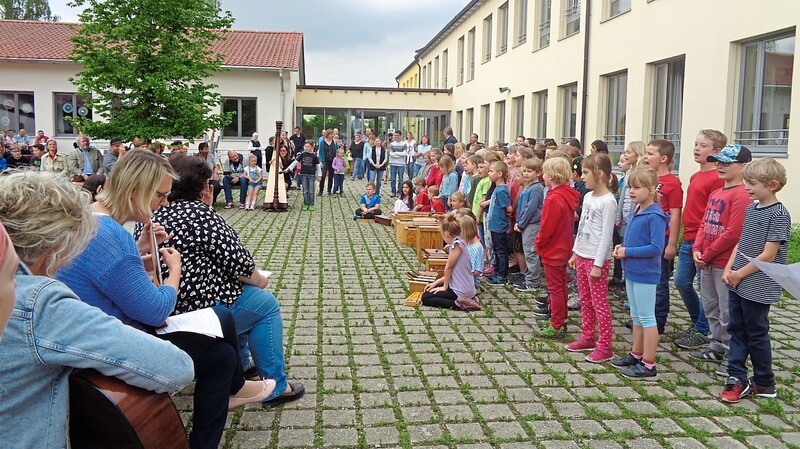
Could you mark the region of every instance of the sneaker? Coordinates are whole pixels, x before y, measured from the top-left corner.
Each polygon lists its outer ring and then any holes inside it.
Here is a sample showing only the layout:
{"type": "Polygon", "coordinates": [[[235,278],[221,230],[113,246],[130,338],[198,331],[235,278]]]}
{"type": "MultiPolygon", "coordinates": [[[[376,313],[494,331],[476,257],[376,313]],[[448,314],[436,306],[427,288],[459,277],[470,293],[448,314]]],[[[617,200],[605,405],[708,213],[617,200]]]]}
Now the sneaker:
{"type": "MultiPolygon", "coordinates": [[[[674,341],[675,345],[683,349],[694,349],[705,346],[709,343],[709,338],[705,335],[699,332],[696,329],[692,328],[681,338],[676,338],[674,341]]],[[[719,360],[721,361],[721,357],[719,360]]]]}
{"type": "Polygon", "coordinates": [[[595,342],[582,339],[580,339],[568,344],[564,346],[566,350],[572,352],[578,352],[595,349],[596,345],[595,342]]]}
{"type": "Polygon", "coordinates": [[[494,274],[494,269],[493,265],[489,264],[485,264],[484,268],[482,272],[485,275],[490,275],[494,274]]]}
{"type": "Polygon", "coordinates": [[[502,277],[498,276],[490,276],[487,280],[487,284],[494,286],[501,286],[507,284],[507,280],[502,277]]]}
{"type": "Polygon", "coordinates": [[[680,339],[685,337],[691,333],[693,329],[691,326],[681,331],[676,332],[671,335],[671,338],[673,342],[676,340],[680,339]]]}
{"type": "Polygon", "coordinates": [[[703,361],[705,362],[720,363],[725,359],[724,354],[716,351],[710,348],[706,348],[696,351],[692,351],[689,355],[692,359],[703,361]]]}
{"type": "Polygon", "coordinates": [[[624,377],[635,380],[652,381],[657,380],[657,370],[655,366],[649,369],[645,366],[643,362],[639,361],[636,365],[625,367],[627,368],[622,369],[621,373],[624,377]]]}
{"type": "Polygon", "coordinates": [[[542,338],[547,338],[559,340],[564,338],[566,334],[566,324],[562,325],[561,329],[556,329],[548,322],[547,324],[541,327],[533,329],[535,335],[542,338]]]}
{"type": "Polygon", "coordinates": [[[725,356],[721,363],[719,365],[715,370],[715,374],[719,376],[726,377],[728,376],[728,356],[725,356]]]}
{"type": "Polygon", "coordinates": [[[568,299],[567,304],[567,306],[569,310],[580,310],[581,308],[581,303],[580,299],[576,296],[572,296],[568,299]]]}
{"type": "Polygon", "coordinates": [[[309,205],[307,210],[312,211],[316,210],[315,209],[315,206],[313,205],[309,205]]]}
{"type": "Polygon", "coordinates": [[[729,403],[737,403],[744,397],[751,393],[751,389],[750,382],[744,380],[740,380],[732,376],[728,378],[728,379],[723,390],[720,394],[720,400],[729,403]]]}
{"type": "Polygon", "coordinates": [[[597,348],[584,358],[587,362],[594,363],[602,363],[613,359],[614,355],[611,349],[605,348],[597,348]]]}
{"type": "Polygon", "coordinates": [[[750,386],[755,395],[760,398],[767,398],[772,399],[777,397],[776,385],[768,386],[762,386],[755,384],[752,377],[751,377],[749,381],[750,386]]]}
{"type": "Polygon", "coordinates": [[[545,305],[546,306],[541,306],[534,308],[532,312],[534,316],[541,317],[547,317],[549,320],[550,314],[550,309],[549,307],[545,305]]]}
{"type": "Polygon", "coordinates": [[[633,321],[631,319],[627,319],[629,320],[626,320],[625,325],[626,328],[631,329],[633,328],[633,321]]]}
{"type": "Polygon", "coordinates": [[[549,296],[543,296],[541,297],[537,297],[536,296],[535,301],[539,307],[545,307],[549,305],[549,296]]]}
{"type": "Polygon", "coordinates": [[[462,297],[458,297],[455,302],[455,306],[461,310],[466,311],[478,311],[482,309],[476,297],[470,298],[462,297]]]}
{"type": "Polygon", "coordinates": [[[535,291],[538,289],[533,286],[523,282],[523,283],[515,285],[515,289],[516,291],[525,292],[530,292],[535,291]]]}
{"type": "Polygon", "coordinates": [[[624,356],[612,359],[610,363],[611,365],[621,369],[624,368],[633,366],[638,364],[641,361],[635,357],[629,352],[624,356]]]}

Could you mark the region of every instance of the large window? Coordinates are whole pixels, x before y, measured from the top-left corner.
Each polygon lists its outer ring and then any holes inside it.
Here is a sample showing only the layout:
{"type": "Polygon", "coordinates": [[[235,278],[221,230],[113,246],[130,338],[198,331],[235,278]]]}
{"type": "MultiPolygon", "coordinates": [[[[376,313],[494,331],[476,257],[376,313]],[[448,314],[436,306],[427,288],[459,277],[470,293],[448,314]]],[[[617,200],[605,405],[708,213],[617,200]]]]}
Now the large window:
{"type": "Polygon", "coordinates": [[[579,32],[580,30],[581,6],[581,0],[563,0],[565,25],[564,28],[564,37],[570,36],[579,32]]]}
{"type": "Polygon", "coordinates": [[[506,116],[505,112],[506,108],[506,101],[499,101],[495,103],[495,119],[494,124],[496,140],[505,141],[505,132],[506,116]]]}
{"type": "Polygon", "coordinates": [[[468,52],[467,77],[467,81],[473,80],[475,76],[475,63],[476,51],[475,38],[476,30],[474,26],[473,28],[468,31],[467,38],[468,52]]]}
{"type": "Polygon", "coordinates": [[[565,142],[569,139],[576,137],[577,129],[576,130],[578,103],[578,92],[577,83],[567,85],[560,87],[562,107],[561,128],[561,134],[562,142],[565,142]]]}
{"type": "Polygon", "coordinates": [[[540,141],[547,137],[547,113],[548,91],[544,89],[544,91],[535,92],[532,96],[532,115],[534,118],[532,125],[532,131],[533,137],[540,141]]]}
{"type": "Polygon", "coordinates": [[[753,151],[764,155],[769,154],[783,155],[787,152],[791,99],[791,85],[793,73],[793,62],[795,50],[795,34],[771,37],[761,40],[749,42],[742,45],[742,68],[738,123],[734,141],[748,146],[753,151]]]}
{"type": "Polygon", "coordinates": [[[527,32],[527,24],[528,2],[527,0],[516,0],[515,7],[515,46],[520,45],[526,42],[527,32]]]}
{"type": "Polygon", "coordinates": [[[426,76],[426,72],[427,68],[426,65],[422,65],[421,68],[421,81],[420,88],[424,88],[428,87],[425,85],[426,76]]]}
{"type": "Polygon", "coordinates": [[[434,66],[433,79],[434,85],[433,87],[438,89],[439,87],[440,79],[439,75],[440,71],[440,60],[439,56],[436,56],[434,60],[434,66]]]}
{"type": "Polygon", "coordinates": [[[35,106],[33,93],[7,92],[0,91],[0,129],[7,130],[12,129],[16,131],[23,128],[30,132],[30,135],[34,135],[36,131],[35,120],[35,106]]]}
{"type": "Polygon", "coordinates": [[[606,86],[606,100],[605,115],[604,138],[609,148],[609,152],[620,154],[624,150],[626,115],[627,91],[627,71],[605,76],[606,86]]]}
{"type": "Polygon", "coordinates": [[[249,138],[257,130],[256,109],[256,98],[224,98],[223,105],[223,113],[233,112],[232,122],[223,128],[223,137],[228,137],[249,138]]]}
{"type": "Polygon", "coordinates": [[[77,136],[80,132],[66,119],[70,118],[74,119],[79,118],[92,118],[92,111],[84,105],[84,97],[72,93],[54,93],[55,113],[55,136],[77,136]]]}
{"type": "Polygon", "coordinates": [[[489,146],[489,123],[490,104],[485,104],[481,106],[481,124],[480,133],[483,137],[485,144],[489,146]]]}
{"type": "Polygon", "coordinates": [[[512,98],[512,109],[513,137],[525,134],[524,127],[525,120],[524,113],[525,104],[524,103],[524,96],[520,96],[512,98]]]}
{"type": "Polygon", "coordinates": [[[448,51],[444,49],[442,56],[442,88],[447,90],[448,86],[448,51]]]}
{"type": "Polygon", "coordinates": [[[474,125],[474,108],[470,108],[466,110],[465,115],[463,133],[465,136],[469,134],[473,133],[474,125]]]}
{"type": "Polygon", "coordinates": [[[463,127],[462,123],[463,119],[463,111],[457,111],[454,123],[454,135],[458,137],[459,141],[463,140],[463,127]]]}
{"type": "Polygon", "coordinates": [[[630,10],[631,8],[631,0],[608,0],[607,14],[607,18],[611,18],[621,14],[630,10]]]}
{"type": "Polygon", "coordinates": [[[501,55],[507,51],[508,43],[508,2],[505,2],[497,11],[497,46],[496,55],[501,55]]]}
{"type": "Polygon", "coordinates": [[[432,86],[431,77],[432,79],[432,63],[430,62],[429,61],[426,67],[426,79],[425,77],[426,88],[431,88],[432,86]]]}
{"type": "Polygon", "coordinates": [[[483,33],[482,62],[487,62],[491,60],[492,44],[492,16],[491,14],[485,18],[483,22],[483,33]]]}
{"type": "Polygon", "coordinates": [[[550,42],[551,18],[551,0],[538,0],[537,15],[538,38],[536,44],[536,49],[547,47],[550,42]]]}
{"type": "Polygon", "coordinates": [[[464,80],[464,35],[458,39],[457,48],[457,85],[463,84],[464,80]]]}
{"type": "Polygon", "coordinates": [[[674,158],[676,171],[679,167],[683,100],[684,76],[684,57],[655,64],[653,68],[653,118],[650,139],[664,139],[672,142],[676,149],[676,153],[674,158]]]}

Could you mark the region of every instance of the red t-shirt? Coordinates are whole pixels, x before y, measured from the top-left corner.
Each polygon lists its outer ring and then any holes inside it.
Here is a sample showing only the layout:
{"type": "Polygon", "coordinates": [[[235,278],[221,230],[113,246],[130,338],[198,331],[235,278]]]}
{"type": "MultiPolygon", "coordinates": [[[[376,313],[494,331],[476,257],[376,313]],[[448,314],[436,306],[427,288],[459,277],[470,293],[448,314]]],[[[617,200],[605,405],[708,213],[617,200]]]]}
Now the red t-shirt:
{"type": "MultiPolygon", "coordinates": [[[[657,189],[661,196],[660,206],[664,212],[668,215],[670,214],[670,209],[680,209],[683,204],[683,193],[681,181],[678,177],[671,173],[667,173],[658,177],[659,183],[657,189]]],[[[665,234],[669,236],[670,230],[668,225],[665,234]]]]}
{"type": "Polygon", "coordinates": [[[715,168],[714,170],[700,171],[691,176],[686,195],[686,202],[682,214],[682,219],[684,227],[683,236],[683,241],[695,241],[699,227],[704,218],[707,202],[712,192],[724,186],[724,181],[720,179],[715,168]]]}
{"type": "Polygon", "coordinates": [[[443,214],[446,213],[446,209],[442,201],[437,199],[432,202],[431,208],[434,213],[439,213],[443,214]]]}
{"type": "Polygon", "coordinates": [[[444,174],[438,166],[432,166],[426,179],[426,186],[437,185],[435,186],[440,187],[443,179],[444,174]]]}
{"type": "Polygon", "coordinates": [[[753,203],[744,187],[744,183],[734,187],[717,189],[709,197],[703,220],[700,224],[693,247],[693,251],[700,251],[704,262],[718,268],[724,268],[731,254],[741,235],[744,220],[745,210],[753,203]]]}
{"type": "Polygon", "coordinates": [[[427,194],[426,190],[421,190],[417,195],[415,202],[416,204],[422,207],[417,211],[424,212],[431,212],[431,203],[427,194]]]}

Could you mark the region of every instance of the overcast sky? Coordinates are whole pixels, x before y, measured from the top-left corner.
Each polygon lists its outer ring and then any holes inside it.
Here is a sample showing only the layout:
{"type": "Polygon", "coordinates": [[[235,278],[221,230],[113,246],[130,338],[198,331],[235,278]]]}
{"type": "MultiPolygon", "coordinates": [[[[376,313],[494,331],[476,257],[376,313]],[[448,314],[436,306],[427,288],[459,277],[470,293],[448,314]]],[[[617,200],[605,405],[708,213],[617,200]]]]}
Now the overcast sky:
{"type": "MultiPolygon", "coordinates": [[[[222,0],[222,8],[231,11],[235,21],[233,29],[284,31],[298,31],[304,33],[304,43],[307,84],[376,86],[396,87],[395,77],[411,62],[415,51],[423,46],[467,4],[468,0],[346,0],[222,0]]],[[[76,22],[78,11],[67,6],[68,0],[50,0],[51,11],[65,21],[76,22]]]]}

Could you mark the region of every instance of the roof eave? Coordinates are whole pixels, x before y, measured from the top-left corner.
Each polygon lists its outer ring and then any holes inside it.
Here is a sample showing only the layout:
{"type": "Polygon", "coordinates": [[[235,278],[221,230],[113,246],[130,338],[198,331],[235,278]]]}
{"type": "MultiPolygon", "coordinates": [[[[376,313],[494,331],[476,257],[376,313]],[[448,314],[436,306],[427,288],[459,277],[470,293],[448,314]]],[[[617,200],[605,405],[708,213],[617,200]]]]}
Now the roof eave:
{"type": "Polygon", "coordinates": [[[439,42],[456,26],[461,22],[462,18],[466,19],[465,15],[467,15],[472,10],[480,6],[485,0],[472,0],[460,11],[424,46],[415,52],[415,59],[421,59],[427,52],[429,50],[439,42]]]}

